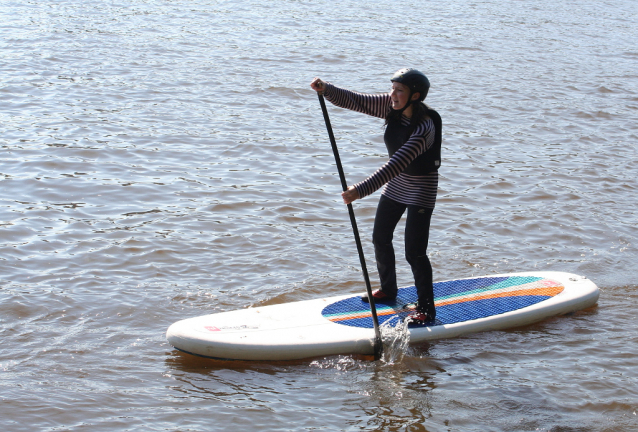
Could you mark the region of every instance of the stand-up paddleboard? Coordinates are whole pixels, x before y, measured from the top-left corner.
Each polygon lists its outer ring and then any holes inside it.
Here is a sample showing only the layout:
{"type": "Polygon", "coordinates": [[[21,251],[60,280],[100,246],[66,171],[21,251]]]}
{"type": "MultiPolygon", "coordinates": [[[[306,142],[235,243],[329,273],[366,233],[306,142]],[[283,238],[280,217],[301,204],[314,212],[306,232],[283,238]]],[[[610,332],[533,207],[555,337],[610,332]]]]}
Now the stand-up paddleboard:
{"type": "MultiPolygon", "coordinates": [[[[170,344],[183,352],[210,358],[244,360],[289,360],[340,354],[373,354],[375,334],[369,305],[360,299],[361,294],[340,296],[218,313],[183,320],[171,325],[166,334],[170,344]]],[[[410,343],[451,337],[489,330],[504,329],[529,324],[553,316],[569,313],[595,305],[600,294],[596,285],[585,277],[561,272],[529,272],[478,277],[434,283],[435,302],[437,313],[435,322],[409,327],[410,343]]],[[[397,301],[387,304],[377,303],[379,323],[393,326],[408,315],[417,299],[415,287],[400,288],[397,301]]]]}

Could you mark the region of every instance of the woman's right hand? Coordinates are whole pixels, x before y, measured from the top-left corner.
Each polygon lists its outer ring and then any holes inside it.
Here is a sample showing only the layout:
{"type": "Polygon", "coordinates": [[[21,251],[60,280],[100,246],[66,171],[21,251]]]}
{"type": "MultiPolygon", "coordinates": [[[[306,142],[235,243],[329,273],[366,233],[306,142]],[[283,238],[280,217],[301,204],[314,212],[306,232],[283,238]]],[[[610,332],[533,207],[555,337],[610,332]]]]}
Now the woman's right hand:
{"type": "Polygon", "coordinates": [[[319,78],[315,78],[311,83],[310,85],[312,89],[316,91],[318,93],[323,93],[325,89],[325,82],[323,81],[319,78]]]}
{"type": "Polygon", "coordinates": [[[358,190],[353,186],[349,186],[348,189],[341,194],[344,204],[348,205],[349,204],[358,199],[360,199],[360,196],[358,190]]]}

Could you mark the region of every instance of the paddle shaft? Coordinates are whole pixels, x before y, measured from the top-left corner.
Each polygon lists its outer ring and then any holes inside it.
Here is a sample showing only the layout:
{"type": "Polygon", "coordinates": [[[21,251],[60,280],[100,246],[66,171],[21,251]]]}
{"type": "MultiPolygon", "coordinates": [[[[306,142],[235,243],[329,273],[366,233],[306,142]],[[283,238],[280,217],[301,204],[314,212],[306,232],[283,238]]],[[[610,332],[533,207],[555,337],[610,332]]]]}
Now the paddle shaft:
{"type": "MultiPolygon", "coordinates": [[[[366,264],[352,204],[348,204],[347,206],[354,235],[364,278],[373,320],[375,334],[374,355],[376,361],[380,358],[383,346],[379,326],[376,308],[372,295],[372,291],[366,264]]],[[[343,190],[346,191],[348,187],[340,159],[338,150],[331,125],[324,98],[322,94],[318,92],[318,95],[324,118],[335,159],[343,190]]]]}

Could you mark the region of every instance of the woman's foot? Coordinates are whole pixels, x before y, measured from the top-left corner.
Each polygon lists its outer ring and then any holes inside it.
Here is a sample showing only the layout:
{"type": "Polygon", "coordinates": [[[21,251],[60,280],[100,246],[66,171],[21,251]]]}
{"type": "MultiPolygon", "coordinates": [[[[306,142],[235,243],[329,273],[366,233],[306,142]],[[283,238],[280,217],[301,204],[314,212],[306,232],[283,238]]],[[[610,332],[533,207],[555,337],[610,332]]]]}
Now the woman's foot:
{"type": "Polygon", "coordinates": [[[430,318],[427,313],[423,312],[419,310],[413,310],[404,320],[410,325],[422,325],[434,322],[434,318],[430,318]]]}
{"type": "MultiPolygon", "coordinates": [[[[395,301],[396,300],[396,296],[392,296],[385,294],[382,290],[378,289],[380,290],[375,290],[372,294],[375,303],[391,303],[395,301]]],[[[366,294],[360,298],[364,302],[369,303],[369,299],[367,294],[366,294]]]]}

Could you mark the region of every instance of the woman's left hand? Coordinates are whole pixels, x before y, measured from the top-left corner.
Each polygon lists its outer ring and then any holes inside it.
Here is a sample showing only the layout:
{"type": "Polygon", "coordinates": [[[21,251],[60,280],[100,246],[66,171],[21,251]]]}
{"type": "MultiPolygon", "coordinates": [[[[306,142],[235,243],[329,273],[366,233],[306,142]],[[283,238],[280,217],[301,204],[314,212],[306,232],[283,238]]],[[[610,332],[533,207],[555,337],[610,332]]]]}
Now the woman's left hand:
{"type": "Polygon", "coordinates": [[[345,204],[350,204],[354,201],[360,198],[359,193],[355,187],[354,186],[350,186],[346,191],[342,192],[342,197],[345,204]]]}

